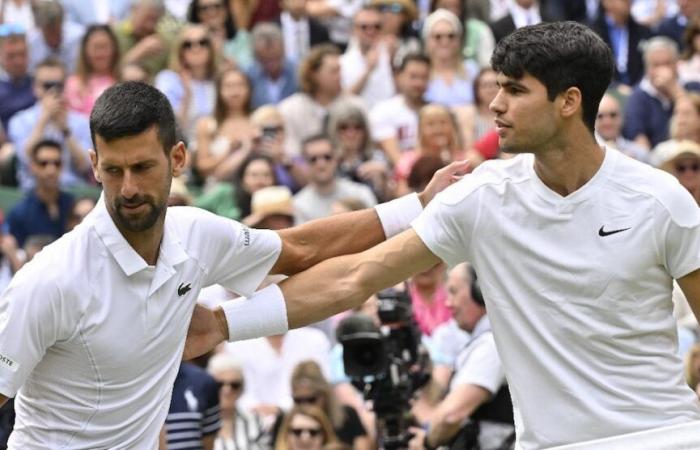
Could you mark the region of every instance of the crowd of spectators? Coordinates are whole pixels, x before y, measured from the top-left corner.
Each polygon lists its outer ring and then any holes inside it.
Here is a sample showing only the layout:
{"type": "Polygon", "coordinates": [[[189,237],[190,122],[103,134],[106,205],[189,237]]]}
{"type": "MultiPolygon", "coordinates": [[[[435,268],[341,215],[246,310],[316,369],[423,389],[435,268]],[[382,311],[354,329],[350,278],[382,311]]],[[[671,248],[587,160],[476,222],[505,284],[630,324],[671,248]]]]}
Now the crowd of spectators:
{"type": "MultiPolygon", "coordinates": [[[[452,160],[470,158],[473,168],[485,160],[509,157],[500,153],[489,104],[498,93],[497,75],[488,65],[495,43],[517,28],[545,21],[574,20],[590,25],[612,49],[616,67],[615,80],[600,105],[595,127],[600,144],[671,173],[700,202],[700,0],[29,0],[0,0],[0,204],[3,208],[0,242],[0,291],[41,248],[77,226],[99,199],[99,187],[91,173],[89,115],[98,95],[117,82],[131,80],[153,84],[169,98],[189,153],[187,173],[173,183],[170,205],[194,205],[255,227],[279,229],[340,212],[364,208],[423,188],[434,172],[452,160]]],[[[228,344],[207,361],[182,364],[162,438],[161,448],[272,449],[371,449],[375,435],[374,418],[343,372],[334,332],[338,317],[311,327],[256,340],[228,344]]],[[[454,325],[445,302],[446,266],[439,265],[406,281],[417,325],[433,358],[435,381],[445,387],[455,355],[469,336],[454,325]]],[[[687,357],[688,383],[700,393],[700,334],[679,293],[679,354],[687,357]]],[[[203,292],[202,303],[212,306],[234,295],[217,286],[203,292]]],[[[11,402],[0,415],[0,444],[11,423],[11,402]]],[[[375,300],[369,300],[364,311],[376,316],[375,300]]]]}

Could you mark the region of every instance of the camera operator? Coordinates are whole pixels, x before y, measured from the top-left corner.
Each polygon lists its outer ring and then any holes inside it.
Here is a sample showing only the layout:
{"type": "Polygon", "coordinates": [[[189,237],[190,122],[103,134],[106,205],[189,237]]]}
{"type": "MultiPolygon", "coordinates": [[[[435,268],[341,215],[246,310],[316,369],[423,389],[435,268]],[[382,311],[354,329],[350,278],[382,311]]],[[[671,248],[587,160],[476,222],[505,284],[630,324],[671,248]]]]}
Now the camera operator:
{"type": "Polygon", "coordinates": [[[428,432],[418,428],[410,429],[415,435],[408,446],[412,450],[432,449],[444,445],[461,450],[478,449],[483,450],[511,448],[515,435],[510,397],[505,382],[504,372],[498,355],[475,272],[469,264],[465,263],[456,266],[450,271],[447,284],[448,292],[447,304],[460,328],[471,333],[472,338],[459,354],[455,364],[455,372],[450,382],[448,394],[436,407],[430,416],[428,432]]]}

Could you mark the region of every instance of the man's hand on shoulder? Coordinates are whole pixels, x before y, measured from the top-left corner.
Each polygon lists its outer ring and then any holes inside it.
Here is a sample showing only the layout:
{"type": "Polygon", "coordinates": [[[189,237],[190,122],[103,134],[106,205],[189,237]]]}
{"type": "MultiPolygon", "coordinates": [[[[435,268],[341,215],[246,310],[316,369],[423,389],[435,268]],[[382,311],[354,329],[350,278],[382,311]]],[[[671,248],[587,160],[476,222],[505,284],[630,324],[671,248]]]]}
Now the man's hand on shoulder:
{"type": "Polygon", "coordinates": [[[426,187],[418,196],[424,208],[432,200],[435,195],[443,190],[450,185],[459,180],[470,171],[470,163],[467,159],[460,161],[455,161],[437,171],[426,187]]]}
{"type": "Polygon", "coordinates": [[[212,350],[220,343],[228,340],[228,332],[227,323],[223,311],[219,308],[212,310],[200,305],[196,305],[192,317],[188,331],[183,357],[184,360],[189,360],[202,355],[212,350]]]}

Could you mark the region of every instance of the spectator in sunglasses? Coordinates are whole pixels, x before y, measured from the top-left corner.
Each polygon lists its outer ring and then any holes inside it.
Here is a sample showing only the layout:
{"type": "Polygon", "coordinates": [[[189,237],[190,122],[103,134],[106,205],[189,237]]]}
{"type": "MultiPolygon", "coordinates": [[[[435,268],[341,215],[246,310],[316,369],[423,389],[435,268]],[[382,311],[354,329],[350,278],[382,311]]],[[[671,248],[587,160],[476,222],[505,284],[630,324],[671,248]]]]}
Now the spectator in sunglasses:
{"type": "Polygon", "coordinates": [[[339,157],[339,152],[327,135],[316,135],[306,139],[302,146],[302,154],[309,166],[308,175],[308,184],[294,196],[295,224],[301,224],[319,218],[329,216],[332,211],[332,205],[337,200],[345,198],[356,198],[362,201],[366,206],[373,206],[377,203],[376,198],[368,186],[342,177],[338,175],[339,157]]]}
{"type": "Polygon", "coordinates": [[[410,0],[371,0],[370,5],[378,10],[381,14],[382,27],[381,31],[383,40],[391,55],[392,67],[396,68],[400,66],[405,56],[409,54],[416,53],[421,51],[422,45],[413,26],[413,24],[418,17],[418,12],[415,3],[410,0]]]}
{"type": "Polygon", "coordinates": [[[295,406],[286,416],[280,428],[280,437],[275,446],[275,450],[321,450],[323,446],[329,443],[337,441],[337,438],[334,432],[330,421],[326,414],[321,409],[316,406],[303,405],[305,406],[295,406]]]}
{"type": "Polygon", "coordinates": [[[248,31],[236,26],[239,18],[234,16],[227,0],[192,0],[188,8],[187,21],[194,24],[201,24],[207,27],[212,38],[213,45],[217,52],[228,60],[233,61],[241,67],[245,67],[252,63],[251,38],[248,31]]]}
{"type": "Polygon", "coordinates": [[[41,140],[35,144],[31,150],[31,162],[30,167],[36,181],[36,185],[20,202],[15,205],[9,213],[5,225],[6,229],[16,240],[19,247],[24,246],[26,239],[33,235],[48,235],[56,239],[62,236],[67,230],[67,222],[72,212],[74,199],[71,194],[61,191],[59,184],[59,178],[63,162],[62,155],[63,150],[60,142],[49,140],[41,140]]]}
{"type": "Polygon", "coordinates": [[[341,69],[341,83],[344,89],[362,98],[367,108],[371,108],[378,102],[388,99],[394,94],[395,90],[391,64],[391,54],[386,42],[382,38],[382,13],[377,9],[368,6],[361,9],[355,14],[353,22],[353,36],[347,50],[340,59],[341,69]]]}
{"type": "Polygon", "coordinates": [[[300,362],[293,371],[291,382],[294,405],[298,407],[306,407],[310,406],[321,408],[330,421],[336,435],[340,441],[350,446],[354,450],[369,450],[371,446],[370,438],[357,413],[352,407],[340,403],[335,394],[332,387],[324,376],[319,365],[314,360],[300,362]]]}
{"type": "Polygon", "coordinates": [[[65,69],[59,60],[47,59],[37,66],[33,86],[34,94],[38,100],[35,105],[15,114],[11,119],[7,130],[9,139],[15,147],[19,161],[18,172],[18,181],[23,189],[28,190],[34,187],[35,180],[30,170],[33,149],[36,143],[44,139],[50,139],[60,143],[63,149],[61,153],[60,182],[62,186],[83,185],[92,180],[89,161],[88,150],[92,145],[88,120],[85,116],[68,110],[63,91],[65,80],[65,69]]]}
{"type": "Polygon", "coordinates": [[[679,141],[671,140],[657,146],[651,156],[651,161],[655,166],[668,172],[674,175],[678,180],[693,196],[700,205],[700,145],[692,141],[684,140],[679,141]]]}
{"type": "Polygon", "coordinates": [[[170,59],[169,68],[159,73],[154,80],[155,86],[166,95],[172,106],[180,126],[188,139],[194,136],[195,123],[198,119],[213,114],[216,97],[215,79],[216,71],[216,57],[208,30],[202,25],[188,25],[183,28],[175,42],[170,59]]]}
{"type": "Polygon", "coordinates": [[[238,402],[244,390],[244,379],[243,370],[239,362],[230,354],[223,352],[215,354],[209,361],[207,371],[213,376],[219,387],[219,399],[221,423],[221,427],[216,437],[214,445],[215,450],[226,450],[230,449],[243,450],[257,450],[267,447],[263,425],[259,416],[240,407],[238,402]]]}

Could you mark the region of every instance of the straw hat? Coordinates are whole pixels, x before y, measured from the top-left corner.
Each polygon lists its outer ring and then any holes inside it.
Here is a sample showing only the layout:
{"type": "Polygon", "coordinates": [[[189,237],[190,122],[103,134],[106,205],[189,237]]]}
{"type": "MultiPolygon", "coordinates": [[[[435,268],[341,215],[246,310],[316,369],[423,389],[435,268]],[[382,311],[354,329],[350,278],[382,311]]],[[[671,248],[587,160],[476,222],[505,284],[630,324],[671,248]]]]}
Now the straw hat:
{"type": "Polygon", "coordinates": [[[259,190],[253,193],[251,203],[251,216],[248,222],[251,226],[255,226],[267,217],[278,215],[293,217],[294,211],[291,191],[285,186],[270,186],[259,190]]]}
{"type": "Polygon", "coordinates": [[[409,21],[413,21],[417,20],[418,16],[418,12],[416,6],[414,2],[410,0],[371,0],[370,5],[372,7],[378,7],[390,5],[400,5],[405,13],[409,21]]]}
{"type": "Polygon", "coordinates": [[[694,157],[700,159],[700,145],[691,140],[669,140],[658,145],[654,150],[650,156],[650,162],[656,167],[668,171],[673,171],[673,166],[676,160],[686,157],[694,157]]]}

